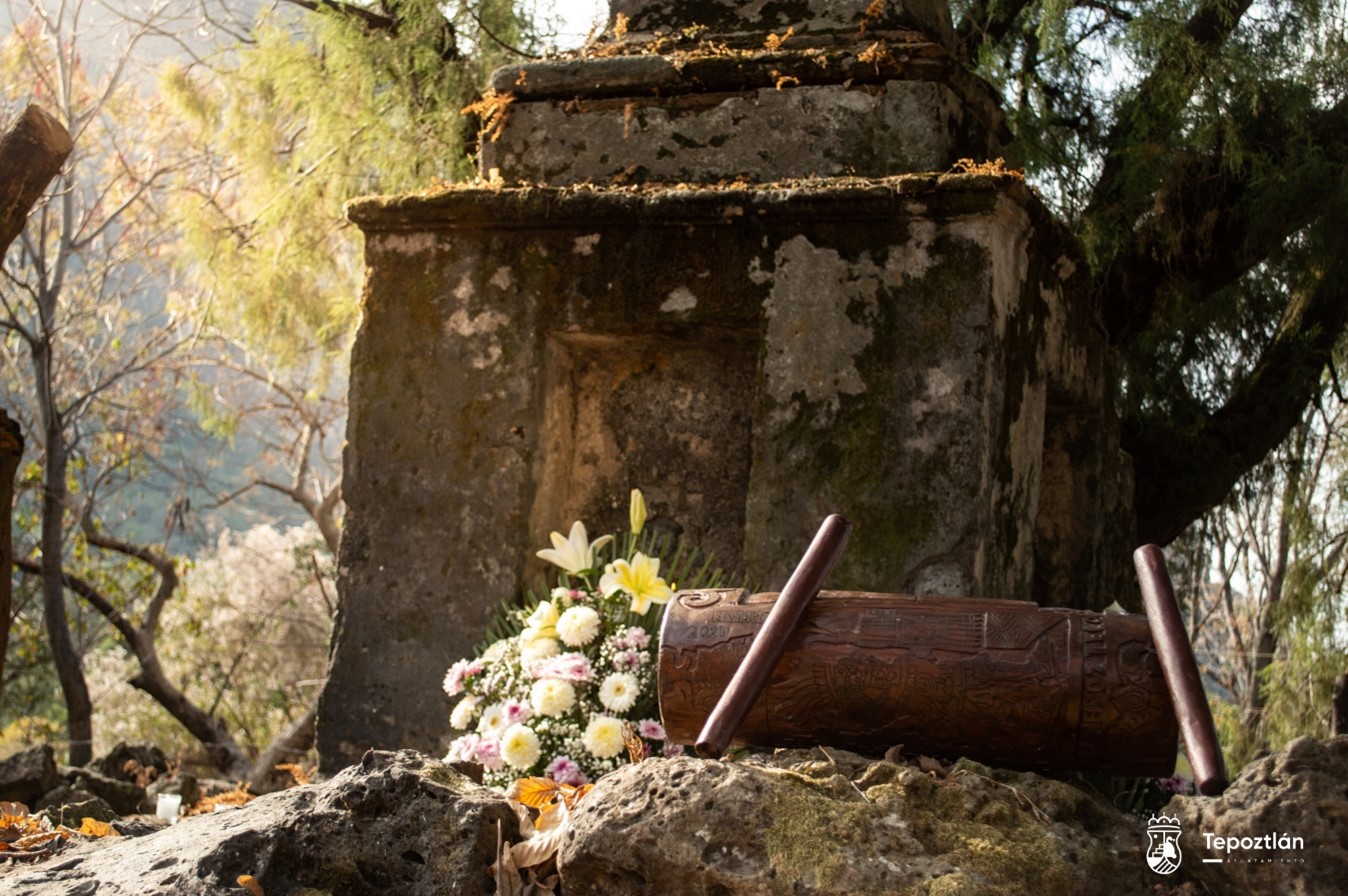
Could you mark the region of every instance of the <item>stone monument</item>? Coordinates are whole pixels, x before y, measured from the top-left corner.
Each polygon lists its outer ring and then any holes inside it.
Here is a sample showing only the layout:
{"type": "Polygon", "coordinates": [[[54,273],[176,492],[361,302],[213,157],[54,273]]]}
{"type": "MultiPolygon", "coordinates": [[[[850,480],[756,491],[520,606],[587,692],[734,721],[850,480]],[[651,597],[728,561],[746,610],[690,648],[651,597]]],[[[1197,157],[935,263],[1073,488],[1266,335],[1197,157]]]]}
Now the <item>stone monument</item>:
{"type": "Polygon", "coordinates": [[[577,518],[599,532],[623,525],[629,488],[642,487],[654,515],[760,588],[780,587],[823,516],[839,511],[856,529],[829,588],[1018,599],[1100,609],[1127,574],[1130,468],[1118,449],[1101,332],[1092,322],[1080,253],[1022,181],[996,164],[1008,137],[993,91],[949,55],[949,10],[937,0],[751,2],[614,0],[607,35],[575,56],[505,67],[492,75],[478,186],[358,201],[349,213],[365,234],[369,275],[353,357],[344,487],[348,510],[340,560],[341,609],[317,732],[324,770],[334,771],[373,747],[441,750],[449,735],[442,670],[471,651],[496,605],[543,581],[533,552],[577,518]]]}

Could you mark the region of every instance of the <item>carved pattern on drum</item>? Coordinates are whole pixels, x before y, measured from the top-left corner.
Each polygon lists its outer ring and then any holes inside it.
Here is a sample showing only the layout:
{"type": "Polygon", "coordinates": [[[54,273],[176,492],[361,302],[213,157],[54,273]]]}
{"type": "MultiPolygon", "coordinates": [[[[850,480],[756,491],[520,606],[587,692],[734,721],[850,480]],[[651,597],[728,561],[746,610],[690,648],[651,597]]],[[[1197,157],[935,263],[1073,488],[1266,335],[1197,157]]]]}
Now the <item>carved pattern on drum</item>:
{"type": "Polygon", "coordinates": [[[722,590],[695,591],[681,592],[678,597],[678,602],[684,606],[697,609],[714,606],[722,602],[727,593],[735,593],[722,590]]]}
{"type": "MultiPolygon", "coordinates": [[[[735,742],[764,747],[827,744],[876,754],[899,743],[933,755],[968,755],[985,762],[1022,767],[1089,767],[1134,774],[1168,774],[1178,733],[1146,625],[1140,617],[1107,617],[1017,603],[824,592],[816,600],[797,629],[767,687],[738,732],[735,742]]],[[[671,606],[660,650],[660,701],[665,724],[672,737],[692,742],[773,604],[755,595],[696,608],[681,601],[671,606]]]]}

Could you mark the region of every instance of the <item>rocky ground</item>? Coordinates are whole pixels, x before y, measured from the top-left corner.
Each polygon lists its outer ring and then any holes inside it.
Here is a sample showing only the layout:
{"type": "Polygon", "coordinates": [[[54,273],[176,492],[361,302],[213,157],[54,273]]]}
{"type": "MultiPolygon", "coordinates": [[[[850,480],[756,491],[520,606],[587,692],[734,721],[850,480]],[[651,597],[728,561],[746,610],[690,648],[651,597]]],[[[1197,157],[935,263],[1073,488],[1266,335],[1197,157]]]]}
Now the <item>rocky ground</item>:
{"type": "MultiPolygon", "coordinates": [[[[1171,875],[1156,874],[1146,865],[1147,824],[1062,781],[960,761],[952,766],[869,759],[835,750],[789,751],[719,762],[688,758],[644,761],[607,776],[577,804],[567,823],[556,862],[564,896],[647,894],[666,896],[768,896],[772,894],[926,894],[932,896],[1056,896],[1060,894],[1335,894],[1348,878],[1348,737],[1320,741],[1301,739],[1245,768],[1221,798],[1175,796],[1163,812],[1179,820],[1182,863],[1171,875]]],[[[518,840],[520,810],[505,797],[434,759],[408,752],[374,752],[330,780],[260,797],[241,808],[188,818],[160,829],[138,812],[150,808],[143,801],[117,820],[131,836],[69,839],[49,858],[0,866],[0,890],[13,896],[123,896],[262,893],[266,896],[434,896],[498,893],[489,869],[497,856],[498,836],[518,840]]],[[[51,769],[76,798],[105,785],[80,770],[59,770],[51,769]]],[[[550,893],[507,874],[499,893],[550,893]]],[[[0,800],[14,793],[0,777],[0,800]]]]}

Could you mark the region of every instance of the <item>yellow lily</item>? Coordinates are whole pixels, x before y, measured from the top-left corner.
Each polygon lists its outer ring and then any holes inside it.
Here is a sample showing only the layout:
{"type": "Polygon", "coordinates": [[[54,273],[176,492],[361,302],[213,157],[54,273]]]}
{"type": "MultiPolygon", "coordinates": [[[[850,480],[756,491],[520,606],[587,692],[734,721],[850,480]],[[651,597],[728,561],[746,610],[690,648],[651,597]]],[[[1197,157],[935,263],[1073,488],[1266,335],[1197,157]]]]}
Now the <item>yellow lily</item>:
{"type": "Polygon", "coordinates": [[[631,490],[629,516],[631,534],[635,537],[640,534],[647,518],[647,509],[643,494],[639,489],[635,488],[631,490]]]}
{"type": "Polygon", "coordinates": [[[630,561],[619,559],[608,565],[599,583],[600,591],[608,597],[619,591],[625,592],[632,597],[631,610],[635,613],[644,615],[652,604],[666,604],[674,595],[669,586],[659,575],[660,560],[638,551],[630,561]]]}

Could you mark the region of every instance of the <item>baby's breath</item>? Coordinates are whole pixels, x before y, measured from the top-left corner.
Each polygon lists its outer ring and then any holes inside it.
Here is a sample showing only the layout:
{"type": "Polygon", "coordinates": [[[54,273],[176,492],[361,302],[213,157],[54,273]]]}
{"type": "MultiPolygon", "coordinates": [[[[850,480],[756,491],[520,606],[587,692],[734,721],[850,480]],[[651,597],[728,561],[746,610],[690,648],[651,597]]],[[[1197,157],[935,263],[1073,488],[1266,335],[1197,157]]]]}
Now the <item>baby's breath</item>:
{"type": "MultiPolygon", "coordinates": [[[[679,747],[666,742],[665,733],[657,721],[654,644],[650,632],[658,627],[664,606],[613,587],[613,576],[601,590],[599,570],[584,568],[604,541],[587,542],[584,527],[573,527],[571,540],[554,532],[552,553],[565,562],[560,584],[549,592],[547,601],[514,611],[517,634],[496,640],[475,659],[458,661],[445,678],[445,690],[453,696],[462,695],[450,718],[462,733],[451,742],[447,759],[480,763],[486,783],[504,788],[519,777],[548,775],[573,786],[591,781],[629,761],[627,748],[635,737],[646,755],[675,755],[679,747]]],[[[634,538],[628,538],[626,562],[638,557],[634,538]]],[[[658,583],[642,580],[642,588],[669,590],[657,577],[658,583]]]]}

